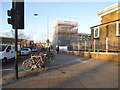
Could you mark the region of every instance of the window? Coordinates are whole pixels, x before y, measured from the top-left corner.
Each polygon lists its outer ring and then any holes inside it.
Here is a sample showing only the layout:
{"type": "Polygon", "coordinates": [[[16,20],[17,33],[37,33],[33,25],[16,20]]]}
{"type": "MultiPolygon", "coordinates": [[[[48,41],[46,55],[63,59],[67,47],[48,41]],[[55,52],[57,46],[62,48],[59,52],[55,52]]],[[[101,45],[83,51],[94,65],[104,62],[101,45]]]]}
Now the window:
{"type": "Polygon", "coordinates": [[[8,46],[7,50],[5,51],[8,52],[11,50],[11,46],[8,46]]]}
{"type": "Polygon", "coordinates": [[[80,37],[80,40],[82,40],[82,37],[80,37]]]}
{"type": "Polygon", "coordinates": [[[0,51],[4,51],[7,46],[8,45],[0,45],[0,51]]]}
{"type": "Polygon", "coordinates": [[[99,38],[99,27],[95,27],[94,30],[94,38],[99,38]]]}
{"type": "Polygon", "coordinates": [[[120,36],[120,21],[118,21],[116,27],[117,25],[116,29],[117,31],[116,32],[116,36],[120,36]]]}

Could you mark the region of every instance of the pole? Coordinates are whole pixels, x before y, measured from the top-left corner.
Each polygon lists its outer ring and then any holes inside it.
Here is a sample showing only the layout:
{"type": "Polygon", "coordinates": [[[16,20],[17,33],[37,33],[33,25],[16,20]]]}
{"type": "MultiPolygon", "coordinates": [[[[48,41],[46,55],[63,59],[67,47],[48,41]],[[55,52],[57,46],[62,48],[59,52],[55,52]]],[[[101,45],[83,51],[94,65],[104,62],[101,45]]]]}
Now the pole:
{"type": "Polygon", "coordinates": [[[96,43],[94,38],[94,53],[96,48],[95,45],[96,43]]]}
{"type": "MultiPolygon", "coordinates": [[[[47,40],[49,40],[49,19],[47,14],[47,40]]],[[[49,42],[46,43],[48,43],[47,46],[48,48],[49,46],[49,42]]]]}
{"type": "Polygon", "coordinates": [[[74,50],[74,42],[73,44],[73,52],[74,50]]]}
{"type": "Polygon", "coordinates": [[[80,43],[78,41],[78,56],[79,54],[80,44],[79,46],[80,43]]]}
{"type": "Polygon", "coordinates": [[[49,19],[47,15],[47,39],[49,39],[49,19]]]}
{"type": "Polygon", "coordinates": [[[86,51],[86,45],[87,45],[85,40],[85,53],[86,51]]]}
{"type": "Polygon", "coordinates": [[[108,24],[106,27],[106,52],[108,52],[108,24]]]}
{"type": "Polygon", "coordinates": [[[17,53],[17,51],[18,47],[17,49],[18,43],[18,34],[17,36],[18,33],[16,27],[15,30],[15,79],[18,79],[18,63],[17,56],[18,58],[17,53]]]}
{"type": "Polygon", "coordinates": [[[108,37],[106,37],[106,52],[108,52],[108,37]]]}

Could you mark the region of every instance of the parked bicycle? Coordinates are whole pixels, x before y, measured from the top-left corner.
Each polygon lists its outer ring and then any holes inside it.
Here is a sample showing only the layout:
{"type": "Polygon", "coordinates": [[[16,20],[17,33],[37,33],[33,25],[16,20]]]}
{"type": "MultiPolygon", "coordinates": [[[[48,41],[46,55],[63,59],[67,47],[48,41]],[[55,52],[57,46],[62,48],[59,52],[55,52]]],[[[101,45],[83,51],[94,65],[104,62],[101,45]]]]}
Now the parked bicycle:
{"type": "Polygon", "coordinates": [[[53,57],[55,57],[53,53],[49,52],[43,52],[45,53],[41,53],[38,55],[32,55],[30,59],[25,60],[22,64],[22,68],[26,71],[30,71],[36,68],[41,68],[39,69],[44,68],[45,69],[47,67],[52,67],[54,64],[55,58],[53,57]]]}

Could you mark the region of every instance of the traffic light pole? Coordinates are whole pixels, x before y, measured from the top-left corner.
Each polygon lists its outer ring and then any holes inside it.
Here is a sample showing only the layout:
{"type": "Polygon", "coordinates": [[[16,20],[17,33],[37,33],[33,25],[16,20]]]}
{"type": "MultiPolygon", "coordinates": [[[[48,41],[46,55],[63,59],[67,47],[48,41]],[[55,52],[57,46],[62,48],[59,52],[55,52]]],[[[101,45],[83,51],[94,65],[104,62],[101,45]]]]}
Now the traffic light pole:
{"type": "Polygon", "coordinates": [[[10,16],[10,18],[8,18],[8,24],[11,24],[13,29],[15,29],[15,79],[18,79],[18,56],[17,54],[18,50],[18,46],[17,48],[18,44],[18,33],[17,29],[24,29],[24,0],[19,0],[22,2],[18,2],[18,0],[12,0],[12,9],[7,11],[8,16],[10,16]]]}
{"type": "Polygon", "coordinates": [[[15,29],[15,79],[18,79],[18,56],[17,54],[18,50],[18,46],[17,48],[18,44],[18,32],[16,28],[15,29]]]}

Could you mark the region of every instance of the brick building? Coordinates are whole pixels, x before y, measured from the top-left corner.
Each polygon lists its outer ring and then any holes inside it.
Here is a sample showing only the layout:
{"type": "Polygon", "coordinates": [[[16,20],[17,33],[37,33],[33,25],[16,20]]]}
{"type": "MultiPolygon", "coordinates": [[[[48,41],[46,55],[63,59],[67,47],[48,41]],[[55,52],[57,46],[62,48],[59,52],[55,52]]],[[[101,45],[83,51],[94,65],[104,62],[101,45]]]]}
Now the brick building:
{"type": "Polygon", "coordinates": [[[103,50],[105,49],[110,50],[120,50],[120,41],[119,43],[120,35],[120,2],[119,2],[117,3],[116,3],[102,10],[98,13],[98,17],[99,16],[101,21],[99,22],[102,22],[98,25],[91,27],[91,45],[96,47],[93,48],[103,50]]]}

